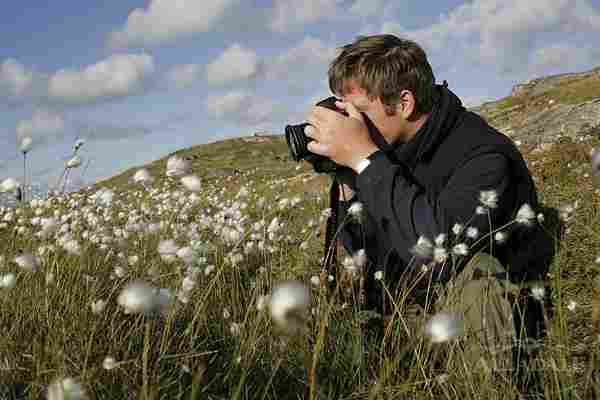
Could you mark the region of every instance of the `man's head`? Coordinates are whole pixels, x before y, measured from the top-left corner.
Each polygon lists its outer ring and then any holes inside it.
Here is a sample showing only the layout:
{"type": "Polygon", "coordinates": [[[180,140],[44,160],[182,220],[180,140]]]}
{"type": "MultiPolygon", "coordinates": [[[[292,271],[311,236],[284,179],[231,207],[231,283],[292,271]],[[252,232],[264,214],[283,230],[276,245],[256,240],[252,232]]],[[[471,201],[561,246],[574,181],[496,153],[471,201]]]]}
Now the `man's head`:
{"type": "Polygon", "coordinates": [[[389,142],[399,139],[403,141],[408,140],[424,122],[433,107],[436,94],[434,74],[423,49],[413,41],[401,39],[393,35],[376,35],[372,36],[359,36],[355,42],[341,47],[339,55],[331,62],[328,73],[330,90],[345,101],[353,103],[360,111],[366,114],[389,142]]]}

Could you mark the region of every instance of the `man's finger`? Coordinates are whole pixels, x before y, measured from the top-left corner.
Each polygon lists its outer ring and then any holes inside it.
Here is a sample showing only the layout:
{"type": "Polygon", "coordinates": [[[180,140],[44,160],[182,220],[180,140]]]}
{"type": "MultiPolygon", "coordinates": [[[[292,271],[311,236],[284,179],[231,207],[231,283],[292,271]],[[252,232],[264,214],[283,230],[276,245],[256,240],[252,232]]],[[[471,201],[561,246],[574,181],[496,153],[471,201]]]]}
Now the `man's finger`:
{"type": "Polygon", "coordinates": [[[310,125],[308,125],[304,128],[304,132],[306,136],[313,138],[315,138],[317,131],[314,126],[310,125]]]}
{"type": "Polygon", "coordinates": [[[307,144],[307,148],[310,152],[327,157],[328,155],[329,146],[325,144],[314,141],[312,141],[307,144]]]}
{"type": "Polygon", "coordinates": [[[339,102],[342,104],[338,105],[338,106],[346,111],[350,117],[363,121],[363,116],[351,102],[339,102]]]}

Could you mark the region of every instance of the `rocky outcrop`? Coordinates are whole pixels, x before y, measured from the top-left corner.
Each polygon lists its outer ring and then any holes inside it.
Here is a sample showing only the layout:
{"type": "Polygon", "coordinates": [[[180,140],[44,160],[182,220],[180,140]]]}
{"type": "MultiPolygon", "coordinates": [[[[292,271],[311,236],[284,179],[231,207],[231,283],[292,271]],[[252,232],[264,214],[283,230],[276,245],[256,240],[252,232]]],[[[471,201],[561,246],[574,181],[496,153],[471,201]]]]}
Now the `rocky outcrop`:
{"type": "Polygon", "coordinates": [[[576,141],[584,137],[600,135],[600,67],[585,72],[564,74],[535,79],[523,84],[513,86],[511,96],[494,102],[490,102],[472,109],[486,119],[491,125],[516,141],[529,144],[552,143],[563,137],[569,137],[576,141]]]}

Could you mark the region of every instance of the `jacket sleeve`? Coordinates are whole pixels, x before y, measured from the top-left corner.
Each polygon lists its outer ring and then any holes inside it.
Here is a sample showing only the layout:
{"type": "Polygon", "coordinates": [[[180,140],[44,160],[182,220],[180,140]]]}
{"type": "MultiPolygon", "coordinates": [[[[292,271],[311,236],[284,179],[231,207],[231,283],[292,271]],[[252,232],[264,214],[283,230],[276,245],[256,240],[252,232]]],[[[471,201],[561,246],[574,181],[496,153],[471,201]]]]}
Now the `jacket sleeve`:
{"type": "Polygon", "coordinates": [[[390,238],[391,248],[383,249],[384,253],[395,249],[406,267],[412,258],[411,248],[415,245],[419,236],[423,235],[432,241],[440,233],[449,233],[454,223],[461,223],[478,228],[481,237],[490,231],[488,215],[475,215],[475,209],[480,204],[479,197],[481,190],[495,190],[498,195],[498,207],[489,210],[493,229],[498,228],[493,221],[504,221],[507,207],[512,207],[514,203],[508,158],[499,153],[485,153],[475,156],[457,168],[440,194],[435,197],[412,179],[404,164],[393,164],[381,150],[370,156],[371,163],[357,178],[357,195],[365,208],[371,214],[380,234],[390,238]],[[508,202],[508,206],[503,203],[508,202]]]}

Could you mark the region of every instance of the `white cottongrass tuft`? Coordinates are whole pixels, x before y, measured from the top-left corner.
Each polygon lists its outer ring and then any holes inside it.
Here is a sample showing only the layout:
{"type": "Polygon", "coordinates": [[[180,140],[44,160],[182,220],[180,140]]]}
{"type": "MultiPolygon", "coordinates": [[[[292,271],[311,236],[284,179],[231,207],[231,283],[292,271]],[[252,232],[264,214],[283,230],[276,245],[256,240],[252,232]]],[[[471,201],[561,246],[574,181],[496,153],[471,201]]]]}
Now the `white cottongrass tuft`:
{"type": "Polygon", "coordinates": [[[14,261],[18,266],[27,271],[32,272],[37,271],[40,267],[41,263],[41,259],[37,256],[30,253],[24,253],[15,257],[14,261]]]}
{"type": "Polygon", "coordinates": [[[100,299],[94,302],[92,302],[91,307],[92,313],[97,315],[101,314],[104,310],[106,306],[106,301],[100,299]]]}
{"type": "Polygon", "coordinates": [[[98,190],[92,197],[95,201],[97,205],[108,207],[110,207],[112,204],[114,196],[114,191],[111,190],[107,188],[103,188],[99,190],[98,190]]]}
{"type": "Polygon", "coordinates": [[[270,298],[269,307],[271,316],[276,325],[281,329],[288,332],[294,332],[300,330],[304,325],[307,313],[310,303],[310,293],[307,287],[301,283],[296,281],[288,281],[280,284],[275,287],[270,298]]]}
{"type": "Polygon", "coordinates": [[[496,191],[494,190],[485,190],[480,192],[479,201],[486,207],[491,209],[496,208],[497,208],[498,204],[498,195],[496,191]]]}
{"type": "Polygon", "coordinates": [[[187,246],[188,247],[183,247],[177,250],[176,254],[178,258],[182,259],[186,264],[191,264],[194,260],[194,256],[195,258],[194,252],[191,247],[187,246]]]}
{"type": "Polygon", "coordinates": [[[383,271],[379,270],[375,272],[374,275],[375,280],[380,281],[382,281],[384,276],[383,271]]]}
{"type": "Polygon", "coordinates": [[[181,177],[186,175],[190,173],[192,165],[190,160],[186,158],[180,157],[176,155],[169,158],[167,162],[166,176],[171,177],[181,177]]]}
{"type": "Polygon", "coordinates": [[[16,279],[15,274],[11,273],[9,273],[4,275],[0,275],[0,288],[3,289],[8,289],[13,288],[16,284],[16,279]]]}
{"type": "Polygon", "coordinates": [[[33,141],[31,137],[27,136],[22,138],[19,145],[19,149],[22,153],[26,153],[30,151],[32,149],[33,141]]]}
{"type": "Polygon", "coordinates": [[[366,264],[368,260],[367,255],[365,249],[359,249],[358,251],[353,254],[352,259],[354,264],[357,268],[362,269],[366,264]]]}
{"type": "Polygon", "coordinates": [[[81,165],[82,161],[80,157],[77,155],[75,155],[75,156],[68,160],[66,164],[66,167],[69,168],[77,168],[81,165]]]}
{"type": "Polygon", "coordinates": [[[270,234],[274,234],[278,232],[282,226],[282,225],[279,221],[278,217],[274,217],[267,229],[267,232],[270,234]]]}
{"type": "Polygon", "coordinates": [[[440,247],[443,246],[447,238],[447,235],[442,233],[436,236],[434,240],[435,245],[440,247]]]}
{"type": "Polygon", "coordinates": [[[436,263],[442,264],[446,261],[448,257],[448,253],[446,249],[443,247],[435,246],[433,252],[433,258],[436,263]]]}
{"type": "Polygon", "coordinates": [[[486,215],[488,211],[488,208],[480,205],[476,207],[475,213],[478,215],[486,215]]]}
{"type": "Polygon", "coordinates": [[[41,218],[40,220],[40,224],[42,228],[41,231],[41,236],[45,238],[49,237],[53,232],[55,232],[58,227],[57,219],[53,218],[41,218]]]}
{"type": "Polygon", "coordinates": [[[420,257],[425,258],[431,258],[433,254],[433,245],[431,241],[427,238],[421,234],[418,239],[416,244],[411,249],[414,254],[420,257]]]}
{"type": "Polygon", "coordinates": [[[21,186],[21,184],[16,180],[12,178],[5,178],[0,185],[0,193],[13,192],[17,190],[17,188],[21,186]]]}
{"type": "Polygon", "coordinates": [[[538,213],[537,215],[537,219],[540,224],[542,224],[544,222],[545,218],[543,213],[538,213]]]}
{"type": "Polygon", "coordinates": [[[432,342],[437,343],[447,342],[448,341],[457,338],[463,334],[463,324],[462,320],[458,315],[449,313],[438,313],[431,318],[427,323],[425,327],[425,334],[429,337],[432,342]]]}
{"type": "Polygon", "coordinates": [[[201,182],[199,178],[197,176],[193,175],[188,175],[181,178],[181,181],[184,187],[188,190],[192,192],[197,193],[201,191],[201,182]]]}
{"type": "Polygon", "coordinates": [[[105,370],[111,370],[117,367],[119,365],[118,364],[114,358],[115,357],[109,356],[107,356],[103,361],[102,365],[105,370]]]}
{"type": "Polygon", "coordinates": [[[75,152],[76,152],[85,144],[85,140],[83,139],[78,139],[75,144],[73,150],[75,152]]]}
{"type": "Polygon", "coordinates": [[[87,398],[86,392],[84,388],[79,382],[72,378],[67,378],[63,379],[60,379],[49,385],[47,389],[47,400],[82,400],[87,398]]]}
{"type": "Polygon", "coordinates": [[[232,322],[230,325],[230,331],[233,336],[239,336],[241,332],[241,325],[240,323],[232,322]]]}
{"type": "Polygon", "coordinates": [[[497,231],[494,236],[494,240],[499,244],[502,244],[506,242],[508,236],[506,232],[501,231],[497,231]]]}
{"type": "Polygon", "coordinates": [[[257,299],[256,303],[256,307],[258,311],[261,311],[265,309],[269,303],[270,299],[270,295],[260,295],[257,299]]]}
{"type": "Polygon", "coordinates": [[[141,185],[146,185],[151,184],[154,180],[150,173],[147,169],[144,168],[139,170],[134,174],[132,178],[133,182],[143,184],[141,185]]]}
{"type": "Polygon", "coordinates": [[[362,203],[357,201],[357,202],[353,203],[348,209],[348,213],[355,219],[360,221],[362,217],[364,208],[362,203]]]}
{"type": "Polygon", "coordinates": [[[478,228],[471,226],[467,228],[466,232],[466,236],[470,239],[475,239],[479,236],[479,232],[478,228]]]}
{"type": "Polygon", "coordinates": [[[452,253],[458,256],[467,256],[469,253],[469,249],[467,244],[465,243],[460,243],[453,246],[452,253]]]}
{"type": "Polygon", "coordinates": [[[459,236],[464,230],[464,226],[463,224],[455,223],[452,228],[452,231],[455,236],[459,236]]]}
{"type": "Polygon", "coordinates": [[[165,261],[170,262],[175,260],[179,249],[176,245],[174,240],[170,239],[168,240],[163,240],[159,242],[158,251],[161,257],[165,261]]]}
{"type": "Polygon", "coordinates": [[[81,247],[77,241],[73,239],[72,239],[65,241],[62,246],[69,254],[76,255],[81,255],[81,247]]]}
{"type": "Polygon", "coordinates": [[[157,289],[142,281],[136,281],[126,286],[119,295],[117,301],[119,305],[125,309],[125,313],[130,314],[136,314],[141,313],[149,315],[158,310],[161,304],[157,289]]]}
{"type": "Polygon", "coordinates": [[[531,226],[536,219],[536,214],[527,202],[520,207],[518,211],[515,219],[517,223],[527,226],[531,226]]]}
{"type": "Polygon", "coordinates": [[[531,288],[531,296],[536,300],[541,302],[542,300],[543,302],[546,293],[545,288],[542,286],[536,286],[531,288]]]}
{"type": "Polygon", "coordinates": [[[568,304],[567,305],[568,310],[572,312],[574,312],[577,306],[577,302],[573,301],[575,300],[570,300],[568,304]]]}
{"type": "Polygon", "coordinates": [[[224,309],[223,307],[222,315],[225,320],[229,319],[231,317],[231,313],[227,307],[225,307],[224,309]]]}

